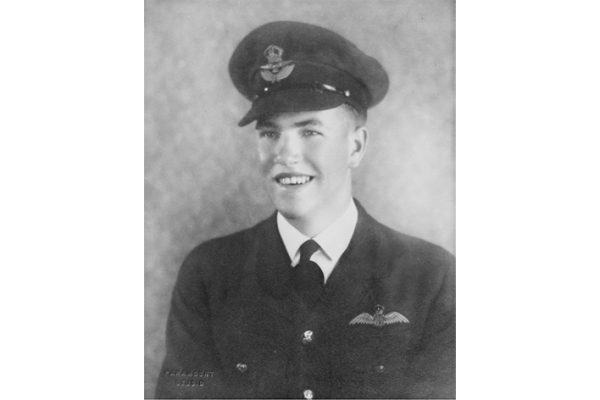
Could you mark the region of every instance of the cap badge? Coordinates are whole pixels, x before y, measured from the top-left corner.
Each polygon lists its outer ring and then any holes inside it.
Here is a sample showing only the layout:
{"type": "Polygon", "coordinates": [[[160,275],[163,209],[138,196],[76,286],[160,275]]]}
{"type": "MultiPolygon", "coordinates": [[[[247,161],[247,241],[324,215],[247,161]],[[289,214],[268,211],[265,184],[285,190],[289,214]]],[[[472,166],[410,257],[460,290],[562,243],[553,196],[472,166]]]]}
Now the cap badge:
{"type": "Polygon", "coordinates": [[[283,61],[282,57],[284,50],[277,46],[271,45],[263,52],[268,61],[268,64],[261,66],[261,76],[265,80],[273,83],[284,79],[290,75],[294,68],[292,61],[283,61]]]}
{"type": "Polygon", "coordinates": [[[384,315],[383,313],[384,307],[380,305],[375,305],[375,311],[376,311],[374,315],[370,315],[369,313],[362,313],[350,321],[349,325],[362,324],[373,325],[377,327],[381,327],[387,324],[400,323],[409,323],[409,321],[406,317],[401,314],[397,312],[392,312],[384,315]]]}

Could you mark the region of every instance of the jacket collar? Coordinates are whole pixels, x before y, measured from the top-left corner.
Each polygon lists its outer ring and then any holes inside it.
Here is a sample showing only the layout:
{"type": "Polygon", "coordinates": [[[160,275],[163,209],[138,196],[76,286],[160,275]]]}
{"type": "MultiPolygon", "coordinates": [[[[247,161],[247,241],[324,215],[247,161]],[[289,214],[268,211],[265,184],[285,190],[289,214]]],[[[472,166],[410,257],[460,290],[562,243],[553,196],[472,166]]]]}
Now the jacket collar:
{"type": "MultiPolygon", "coordinates": [[[[358,201],[354,199],[358,212],[358,219],[355,231],[350,242],[328,280],[322,300],[323,303],[333,303],[346,309],[341,304],[354,303],[376,304],[384,300],[376,298],[376,294],[382,291],[377,289],[382,286],[387,276],[385,261],[381,255],[386,253],[384,235],[381,235],[381,225],[370,216],[358,201]]],[[[257,280],[261,287],[270,295],[278,299],[286,299],[292,291],[289,281],[292,269],[291,260],[277,229],[276,213],[273,213],[270,217],[258,226],[258,237],[256,241],[256,263],[255,267],[257,280]]]]}

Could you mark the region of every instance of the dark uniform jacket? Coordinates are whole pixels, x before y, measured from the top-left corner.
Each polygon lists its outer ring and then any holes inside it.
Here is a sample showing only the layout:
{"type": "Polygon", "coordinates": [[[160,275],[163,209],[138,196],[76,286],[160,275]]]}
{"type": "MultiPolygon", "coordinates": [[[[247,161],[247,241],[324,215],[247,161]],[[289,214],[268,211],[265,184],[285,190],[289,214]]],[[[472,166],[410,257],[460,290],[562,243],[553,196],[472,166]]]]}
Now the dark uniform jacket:
{"type": "Polygon", "coordinates": [[[309,310],[288,283],[291,269],[290,260],[278,231],[275,215],[247,230],[203,243],[192,251],[184,262],[175,285],[167,328],[167,353],[158,381],[156,397],[177,398],[300,398],[304,396],[318,398],[455,398],[455,282],[454,257],[438,246],[394,231],[377,222],[358,204],[359,216],[354,235],[328,280],[318,304],[309,310]],[[376,305],[384,306],[383,316],[396,311],[409,321],[384,324],[349,324],[363,312],[375,317],[376,305]]]}

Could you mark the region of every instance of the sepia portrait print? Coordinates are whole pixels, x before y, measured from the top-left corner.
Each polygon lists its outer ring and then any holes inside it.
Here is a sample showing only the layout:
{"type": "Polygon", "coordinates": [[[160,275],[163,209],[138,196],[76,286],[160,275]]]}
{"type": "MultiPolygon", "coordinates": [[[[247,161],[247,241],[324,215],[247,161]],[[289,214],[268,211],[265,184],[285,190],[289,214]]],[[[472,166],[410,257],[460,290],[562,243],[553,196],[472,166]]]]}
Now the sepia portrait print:
{"type": "Polygon", "coordinates": [[[274,0],[154,1],[145,3],[145,398],[455,398],[455,1],[274,0]]]}

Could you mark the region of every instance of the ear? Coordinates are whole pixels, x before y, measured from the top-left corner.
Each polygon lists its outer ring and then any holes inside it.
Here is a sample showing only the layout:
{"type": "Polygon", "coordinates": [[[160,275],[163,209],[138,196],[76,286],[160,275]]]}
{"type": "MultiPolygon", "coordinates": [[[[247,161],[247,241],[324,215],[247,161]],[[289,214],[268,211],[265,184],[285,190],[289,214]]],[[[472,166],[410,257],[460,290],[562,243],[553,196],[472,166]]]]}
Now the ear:
{"type": "Polygon", "coordinates": [[[349,167],[354,168],[358,167],[365,153],[368,139],[368,131],[366,127],[362,126],[357,128],[353,131],[349,133],[348,137],[349,143],[349,167]]]}

